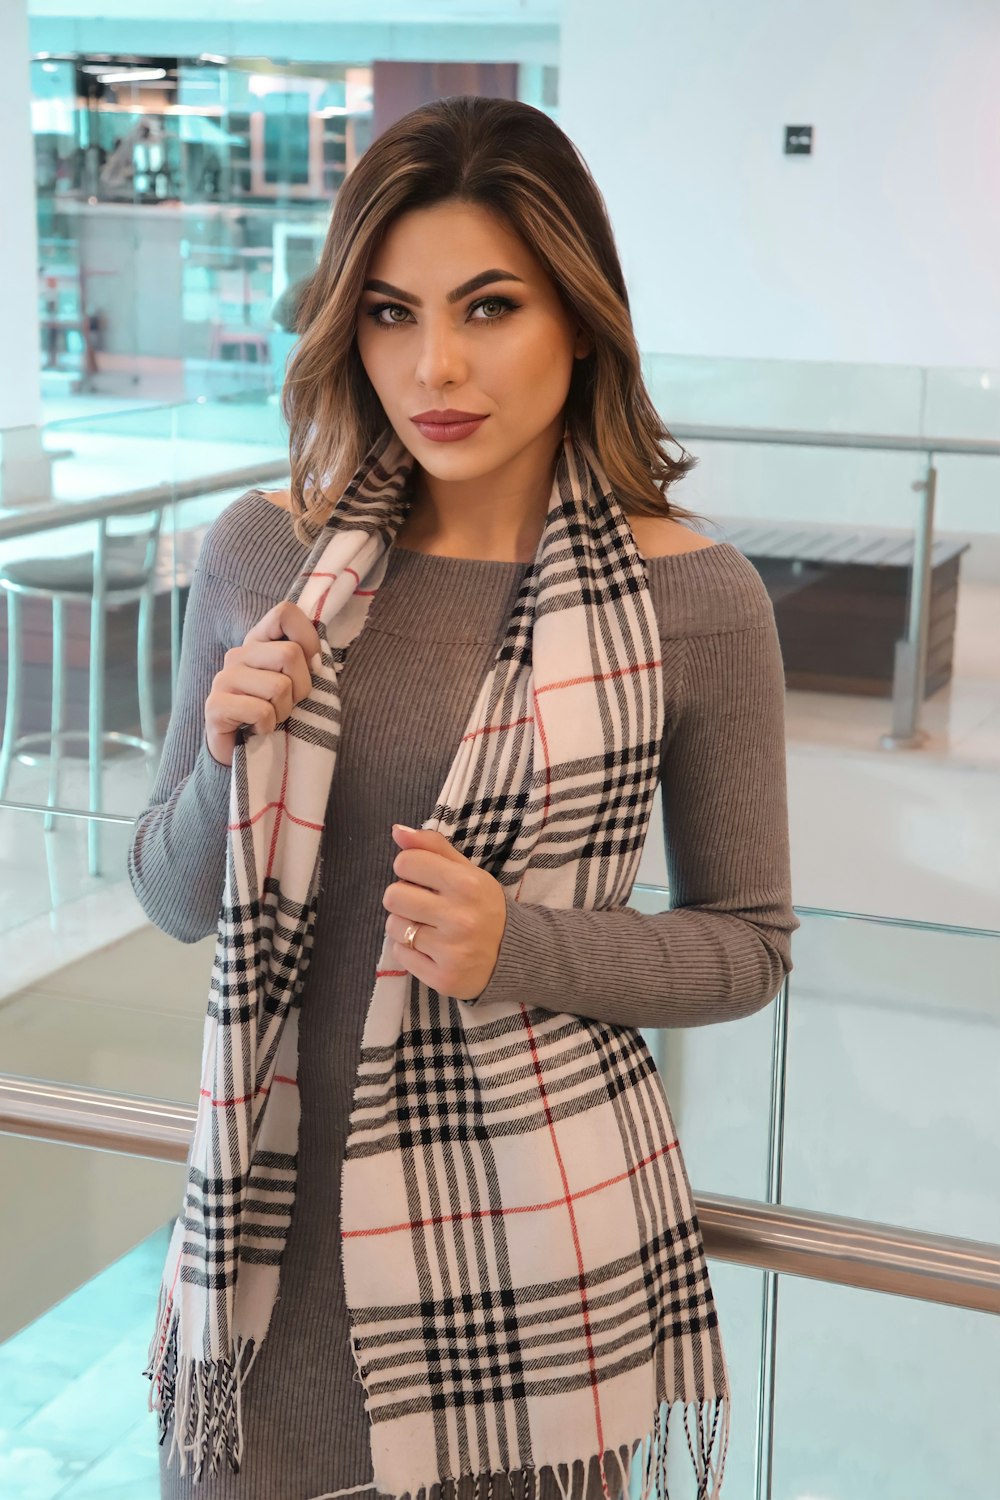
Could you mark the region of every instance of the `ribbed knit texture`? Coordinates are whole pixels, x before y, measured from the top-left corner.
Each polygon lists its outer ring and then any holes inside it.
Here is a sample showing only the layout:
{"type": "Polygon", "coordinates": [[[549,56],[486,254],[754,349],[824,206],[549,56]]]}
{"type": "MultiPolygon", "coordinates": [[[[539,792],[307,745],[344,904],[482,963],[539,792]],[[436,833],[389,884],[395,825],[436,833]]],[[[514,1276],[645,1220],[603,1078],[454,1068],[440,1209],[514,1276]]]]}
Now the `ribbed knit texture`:
{"type": "MultiPolygon", "coordinates": [[[[339,1178],[363,1027],[384,932],[383,891],[394,880],[392,822],[419,826],[432,810],[529,564],[440,557],[392,547],[386,575],[340,675],[343,722],[321,851],[321,884],[314,949],[302,996],[299,1072],[301,1111],[297,1196],[272,1324],[244,1389],[245,1458],[241,1471],[181,1479],[161,1448],[161,1500],[307,1500],[371,1480],[367,1416],[350,1348],[339,1255],[339,1178]]],[[[649,582],[661,636],[666,713],[661,782],[671,906],[666,912],[556,910],[507,901],[507,924],[485,999],[525,996],[533,1005],[642,1028],[694,1026],[746,1016],[770,1002],[790,967],[790,936],[799,924],[791,908],[785,767],[783,670],[771,604],[757,571],[733,545],[719,543],[692,553],[649,559],[649,582]]],[[[251,490],[217,516],[202,544],[189,596],[175,702],[151,802],[137,820],[127,863],[133,888],[150,921],[182,942],[196,942],[215,931],[223,886],[231,769],[215,762],[204,740],[204,704],[225,654],[287,591],[309,552],[294,536],[289,514],[251,490]]],[[[601,1486],[593,1464],[586,1491],[596,1500],[601,1486]]],[[[550,1476],[539,1500],[560,1500],[550,1476]]]]}

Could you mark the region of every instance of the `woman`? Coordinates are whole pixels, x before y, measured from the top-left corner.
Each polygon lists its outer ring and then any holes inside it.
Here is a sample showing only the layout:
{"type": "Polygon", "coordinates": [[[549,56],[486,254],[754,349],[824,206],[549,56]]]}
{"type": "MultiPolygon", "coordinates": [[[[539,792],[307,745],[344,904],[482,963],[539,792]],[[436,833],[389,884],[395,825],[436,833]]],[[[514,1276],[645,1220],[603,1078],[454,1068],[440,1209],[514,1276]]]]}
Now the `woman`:
{"type": "Polygon", "coordinates": [[[617,1496],[640,1444],[643,1493],[666,1474],[661,1402],[696,1406],[697,1437],[686,1434],[701,1496],[719,1493],[729,1419],[725,1360],[686,1174],[664,1094],[638,1028],[701,1025],[748,1015],[770,1002],[792,962],[781,660],[770,603],[756,572],[733,546],[697,535],[666,491],[695,461],[667,455],[668,436],[644,388],[620,265],[600,194],[571,143],[544,114],[520,103],[458,96],[415,110],[374,142],[340,190],[320,263],[303,300],[283,404],[290,428],[291,489],[243,494],[208,528],[192,583],[175,704],[153,800],[137,822],[128,866],[149,918],[184,942],[219,932],[185,1209],[171,1239],[149,1369],[161,1418],[163,1500],[310,1500],[341,1494],[617,1496]],[[649,916],[627,907],[656,786],[660,786],[673,909],[649,916]]]}

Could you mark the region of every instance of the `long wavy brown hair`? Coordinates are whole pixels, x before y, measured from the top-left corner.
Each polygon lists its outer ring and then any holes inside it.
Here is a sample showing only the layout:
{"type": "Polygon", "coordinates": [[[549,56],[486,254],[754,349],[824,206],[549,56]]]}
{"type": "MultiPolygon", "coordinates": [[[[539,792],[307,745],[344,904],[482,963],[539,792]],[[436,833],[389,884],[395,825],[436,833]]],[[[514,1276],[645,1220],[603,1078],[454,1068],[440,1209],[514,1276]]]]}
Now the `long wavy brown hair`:
{"type": "Polygon", "coordinates": [[[681,457],[671,457],[666,445],[680,446],[664,425],[646,389],[623,275],[605,202],[582,157],[567,135],[544,112],[519,101],[464,95],[443,98],[411,111],[373,141],[346,179],[336,198],[321,257],[297,301],[293,323],[300,338],[291,355],[282,393],[282,412],[288,426],[291,480],[290,506],[296,538],[310,545],[375,439],[388,428],[388,419],[364,369],[354,338],[367,265],[390,225],[405,212],[449,200],[478,204],[501,216],[520,235],[549,274],[570,315],[591,334],[592,352],[575,362],[564,413],[572,431],[592,446],[624,511],[637,515],[705,519],[667,499],[667,490],[699,461],[681,447],[681,457]]]}

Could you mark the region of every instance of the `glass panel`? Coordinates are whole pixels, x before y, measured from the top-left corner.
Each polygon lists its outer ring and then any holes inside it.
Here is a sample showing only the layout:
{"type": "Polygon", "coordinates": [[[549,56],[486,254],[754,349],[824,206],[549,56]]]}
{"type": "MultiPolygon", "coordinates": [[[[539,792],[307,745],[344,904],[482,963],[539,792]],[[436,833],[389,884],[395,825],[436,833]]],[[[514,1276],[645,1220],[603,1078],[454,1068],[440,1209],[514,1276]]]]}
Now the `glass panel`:
{"type": "Polygon", "coordinates": [[[669,426],[722,425],[852,433],[885,433],[901,436],[920,435],[924,373],[919,367],[797,360],[677,355],[650,351],[643,354],[643,365],[651,391],[669,426]]]}
{"type": "Polygon", "coordinates": [[[1,808],[0,813],[0,884],[7,955],[0,984],[0,1072],[196,1104],[202,1040],[215,946],[214,934],[197,943],[180,943],[150,923],[134,895],[127,871],[127,854],[133,822],[100,825],[99,875],[88,872],[88,819],[55,816],[53,830],[44,832],[44,814],[1,808]]]}
{"type": "Polygon", "coordinates": [[[150,1385],[142,1373],[155,1321],[159,1282],[172,1220],[183,1192],[183,1166],[0,1135],[0,1168],[5,1186],[3,1218],[4,1274],[0,1295],[0,1492],[9,1500],[112,1500],[154,1500],[159,1493],[156,1418],[147,1408],[150,1385]]]}
{"type": "MultiPolygon", "coordinates": [[[[782,1276],[779,1287],[776,1371],[773,1500],[904,1500],[941,1500],[995,1493],[1000,1463],[1000,1425],[995,1420],[1000,1362],[1000,1320],[974,1312],[782,1276]]],[[[736,1495],[753,1493],[740,1487],[736,1495]]]]}
{"type": "Polygon", "coordinates": [[[119,814],[120,821],[94,822],[99,869],[98,875],[88,870],[88,843],[90,819],[53,814],[51,830],[44,829],[45,811],[23,811],[0,804],[0,934],[18,933],[15,941],[7,943],[0,983],[0,995],[11,995],[23,984],[34,983],[51,969],[73,960],[100,934],[122,935],[146,919],[136,903],[133,910],[122,903],[131,889],[127,881],[126,859],[133,819],[119,814]]]}
{"type": "Polygon", "coordinates": [[[1000,934],[978,936],[961,931],[804,914],[795,941],[796,966],[791,976],[783,1198],[799,1207],[1000,1243],[1000,1196],[983,1188],[995,1182],[1000,1138],[1000,934]]]}
{"type": "Polygon", "coordinates": [[[932,368],[926,370],[926,386],[922,429],[929,434],[947,434],[960,438],[1000,440],[1000,371],[988,368],[932,368]]]}
{"type": "MultiPolygon", "coordinates": [[[[693,1190],[756,1199],[767,1197],[771,1062],[775,1015],[773,1004],[751,1016],[735,1021],[702,1027],[644,1029],[642,1033],[660,1073],[693,1190]]],[[[655,869],[663,866],[661,824],[657,810],[653,816],[639,874],[644,880],[634,886],[627,903],[639,911],[654,912],[669,909],[668,886],[653,882],[655,869]]]]}
{"type": "Polygon", "coordinates": [[[711,425],[838,433],[995,440],[1000,436],[1000,370],[987,368],[929,367],[841,362],[679,355],[647,351],[642,358],[649,386],[670,426],[711,425]]]}
{"type": "MultiPolygon", "coordinates": [[[[708,1266],[730,1378],[732,1403],[728,1454],[723,1479],[724,1497],[753,1497],[756,1462],[758,1388],[761,1362],[765,1272],[709,1258],[708,1266]]],[[[686,1435],[679,1411],[671,1412],[668,1446],[675,1445],[668,1466],[669,1500],[696,1500],[697,1486],[687,1447],[686,1435]]]]}
{"type": "MultiPolygon", "coordinates": [[[[44,430],[45,447],[61,459],[53,468],[53,498],[59,500],[97,499],[173,482],[203,481],[205,493],[213,490],[213,476],[259,464],[287,460],[287,436],[276,400],[261,391],[249,391],[238,399],[231,394],[166,405],[144,405],[49,423],[44,430]]],[[[24,507],[23,513],[28,520],[33,507],[24,507]]]]}

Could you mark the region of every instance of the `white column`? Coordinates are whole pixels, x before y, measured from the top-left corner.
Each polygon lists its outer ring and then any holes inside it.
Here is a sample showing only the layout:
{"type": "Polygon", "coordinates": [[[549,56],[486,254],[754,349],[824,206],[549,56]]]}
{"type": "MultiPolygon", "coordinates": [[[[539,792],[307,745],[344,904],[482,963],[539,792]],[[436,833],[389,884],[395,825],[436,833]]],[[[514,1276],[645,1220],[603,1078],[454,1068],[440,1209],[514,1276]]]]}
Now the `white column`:
{"type": "Polygon", "coordinates": [[[0,327],[3,331],[3,346],[0,358],[0,504],[11,507],[49,498],[51,462],[41,447],[41,406],[38,307],[38,255],[32,131],[27,0],[4,0],[0,7],[0,57],[5,59],[4,86],[0,93],[0,218],[0,327]]]}

